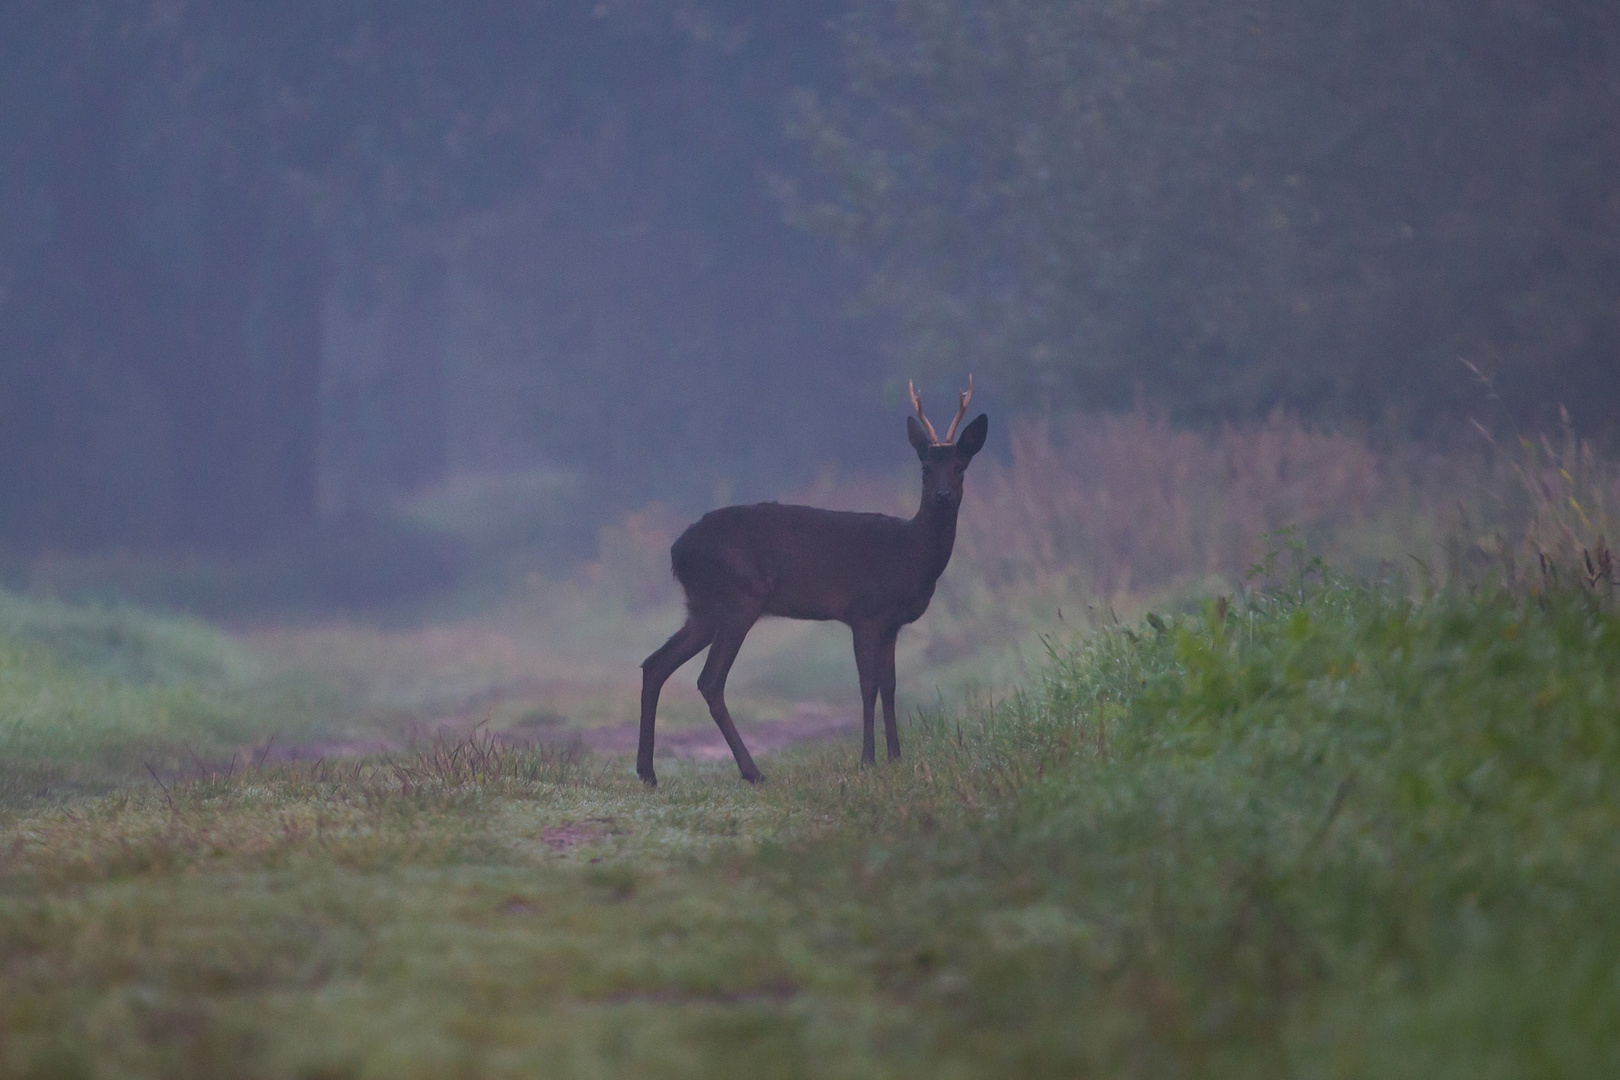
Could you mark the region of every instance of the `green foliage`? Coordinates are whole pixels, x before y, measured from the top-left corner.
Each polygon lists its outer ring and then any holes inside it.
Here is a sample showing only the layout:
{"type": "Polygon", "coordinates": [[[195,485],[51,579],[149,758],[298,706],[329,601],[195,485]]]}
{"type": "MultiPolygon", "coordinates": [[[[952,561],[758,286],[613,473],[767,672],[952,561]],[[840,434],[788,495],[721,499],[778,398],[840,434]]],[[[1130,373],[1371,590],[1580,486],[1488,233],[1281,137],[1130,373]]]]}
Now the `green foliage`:
{"type": "Polygon", "coordinates": [[[157,616],[128,606],[98,607],[71,604],[56,600],[0,592],[0,635],[17,645],[27,641],[45,647],[58,664],[98,680],[111,680],[139,686],[193,684],[220,690],[251,679],[256,674],[253,659],[237,644],[216,629],[193,619],[157,616]]]}
{"type": "Polygon", "coordinates": [[[103,782],[150,766],[167,770],[205,758],[224,757],[279,730],[285,738],[309,730],[315,714],[307,695],[273,688],[261,678],[251,657],[223,633],[192,620],[146,614],[127,607],[83,607],[0,592],[0,797],[18,796],[63,780],[103,782]]]}
{"type": "Polygon", "coordinates": [[[1079,1071],[1158,1073],[1178,1065],[1202,1073],[1345,1075],[1606,1075],[1620,1060],[1612,1019],[1620,1014],[1620,927],[1607,902],[1620,880],[1612,837],[1620,821],[1620,615],[1585,591],[1535,597],[1449,594],[1423,602],[1336,582],[1290,598],[1208,602],[1199,614],[1102,637],[1053,658],[1043,710],[1010,709],[997,719],[1026,726],[1024,741],[1072,747],[1067,763],[965,827],[887,841],[879,884],[850,851],[783,887],[811,912],[864,885],[885,903],[881,932],[914,941],[919,959],[898,980],[912,993],[930,994],[950,971],[956,999],[918,1041],[932,1053],[971,1054],[985,1074],[1048,1075],[1079,1071]]]}
{"type": "Polygon", "coordinates": [[[1617,166],[1614,8],[1581,0],[1481,5],[1460,0],[1379,0],[1355,5],[1257,1],[861,0],[841,23],[849,78],[841,94],[801,101],[795,129],[822,164],[821,187],[782,182],[789,207],[801,220],[843,238],[869,269],[874,304],[899,319],[900,370],[993,371],[995,382],[1026,403],[1122,407],[1143,393],[1188,415],[1257,415],[1276,405],[1407,421],[1463,399],[1459,354],[1499,372],[1517,408],[1578,407],[1590,429],[1612,422],[1590,396],[1597,385],[1614,386],[1601,341],[1611,323],[1617,229],[1610,180],[1617,166]]]}
{"type": "Polygon", "coordinates": [[[1608,1076],[1620,1068],[1620,923],[1611,903],[1620,879],[1620,611],[1594,590],[1448,592],[1424,599],[1336,580],[1282,559],[1280,590],[1222,599],[1051,648],[1040,683],[1000,703],[913,716],[901,765],[862,770],[849,746],[808,747],[774,759],[764,788],[739,785],[730,767],[672,769],[657,792],[642,790],[622,763],[481,741],[387,760],[202,773],[170,785],[0,810],[0,1075],[557,1076],[1608,1076]]]}

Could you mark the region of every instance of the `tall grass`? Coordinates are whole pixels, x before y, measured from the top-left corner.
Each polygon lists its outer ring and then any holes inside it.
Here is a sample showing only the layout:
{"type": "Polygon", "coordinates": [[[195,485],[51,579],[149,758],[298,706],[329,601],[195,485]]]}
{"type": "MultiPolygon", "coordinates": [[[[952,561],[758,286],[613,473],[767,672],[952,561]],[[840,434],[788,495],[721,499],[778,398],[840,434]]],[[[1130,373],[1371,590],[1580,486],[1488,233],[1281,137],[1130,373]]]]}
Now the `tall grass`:
{"type": "Polygon", "coordinates": [[[1449,568],[1455,576],[1478,576],[1482,569],[1496,575],[1511,587],[1525,588],[1558,583],[1596,585],[1614,580],[1612,544],[1620,530],[1620,468],[1574,432],[1566,418],[1562,429],[1554,435],[1516,436],[1504,447],[1483,427],[1480,432],[1492,445],[1490,482],[1480,485],[1471,507],[1464,506],[1458,516],[1459,530],[1449,554],[1449,568]]]}
{"type": "Polygon", "coordinates": [[[278,732],[296,739],[315,723],[317,695],[308,686],[276,686],[265,683],[252,656],[224,633],[196,620],[155,615],[124,606],[75,605],[0,591],[0,795],[24,792],[67,781],[104,781],[153,768],[164,769],[229,754],[278,732]]]}
{"type": "Polygon", "coordinates": [[[822,940],[837,941],[882,995],[906,1007],[907,1029],[867,1033],[898,1076],[954,1068],[964,1075],[1503,1076],[1609,1076],[1620,1068],[1620,922],[1612,905],[1620,868],[1620,612],[1599,588],[1452,590],[1422,601],[1390,588],[1299,582],[1282,593],[1206,603],[1198,612],[1055,647],[1041,693],[1012,699],[980,717],[940,715],[924,726],[919,753],[932,781],[880,814],[881,825],[820,838],[749,866],[822,940]]]}
{"type": "MultiPolygon", "coordinates": [[[[1568,430],[1537,438],[1479,438],[1446,451],[1416,443],[1377,446],[1361,435],[1311,429],[1284,412],[1257,424],[1192,432],[1142,411],[1116,416],[1013,420],[1008,457],[981,456],[968,478],[953,561],[926,617],[901,638],[913,691],[934,684],[1007,690],[1040,662],[1040,635],[1135,618],[1151,607],[1173,606],[1190,597],[1236,594],[1277,568],[1264,558],[1284,531],[1311,556],[1368,579],[1398,578],[1432,590],[1449,582],[1495,580],[1524,589],[1547,568],[1583,568],[1590,556],[1594,575],[1616,531],[1620,470],[1568,430]]],[[[602,529],[598,558],[586,566],[580,580],[608,605],[637,613],[675,607],[679,594],[669,574],[667,550],[685,522],[667,507],[654,503],[602,529]]],[[[909,517],[917,502],[915,471],[905,466],[889,477],[848,476],[829,469],[810,487],[783,498],[838,509],[875,510],[909,517]]]]}
{"type": "Polygon", "coordinates": [[[1164,419],[1140,413],[1053,426],[1038,420],[1014,425],[1009,462],[990,461],[973,480],[972,501],[963,509],[962,554],[966,568],[993,591],[1037,591],[1114,600],[1147,596],[1209,577],[1231,583],[1258,559],[1264,535],[1289,525],[1322,539],[1334,538],[1373,515],[1386,491],[1385,463],[1361,440],[1347,435],[1314,433],[1282,413],[1259,425],[1201,434],[1173,429],[1164,419]]]}

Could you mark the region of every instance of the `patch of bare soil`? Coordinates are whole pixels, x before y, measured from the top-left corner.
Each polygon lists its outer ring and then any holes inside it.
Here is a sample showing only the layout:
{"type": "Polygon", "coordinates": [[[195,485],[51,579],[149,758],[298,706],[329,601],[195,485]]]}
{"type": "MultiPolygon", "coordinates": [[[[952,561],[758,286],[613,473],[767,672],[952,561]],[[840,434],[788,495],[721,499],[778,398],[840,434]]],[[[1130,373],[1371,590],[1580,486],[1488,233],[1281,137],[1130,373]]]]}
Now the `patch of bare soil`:
{"type": "MultiPolygon", "coordinates": [[[[802,703],[786,718],[738,724],[738,731],[754,757],[798,744],[839,738],[860,729],[859,717],[816,704],[802,703]]],[[[657,732],[655,745],[657,755],[703,761],[728,761],[733,756],[716,726],[685,728],[657,732]]],[[[634,753],[639,746],[639,727],[635,722],[594,728],[567,734],[578,737],[589,750],[606,753],[634,753]]]]}
{"type": "MultiPolygon", "coordinates": [[[[596,753],[634,753],[639,739],[638,725],[618,718],[636,715],[640,686],[638,662],[644,642],[617,642],[591,650],[564,633],[521,632],[497,618],[473,618],[465,622],[401,630],[345,625],[270,627],[242,632],[243,639],[278,677],[324,679],[350,702],[351,723],[325,740],[254,747],[254,761],[302,762],[404,752],[474,738],[481,731],[509,746],[577,744],[596,753]]],[[[821,703],[801,702],[774,719],[738,722],[739,730],[753,755],[768,754],[792,745],[842,737],[858,728],[857,716],[821,703]]],[[[712,722],[673,724],[666,719],[656,736],[659,756],[728,762],[731,753],[712,722]]],[[[665,690],[665,704],[681,703],[686,716],[702,715],[704,706],[689,683],[671,684],[665,690]]],[[[738,705],[746,712],[751,705],[744,687],[738,705]]]]}
{"type": "Polygon", "coordinates": [[[543,828],[539,835],[540,842],[553,850],[561,852],[604,839],[615,831],[613,818],[600,818],[582,822],[568,822],[543,828]]]}
{"type": "MultiPolygon", "coordinates": [[[[461,717],[450,717],[433,724],[414,726],[400,739],[369,738],[280,744],[273,740],[250,754],[252,762],[306,762],[402,752],[419,745],[448,741],[452,744],[474,736],[478,728],[461,717]]],[[[815,703],[799,703],[787,718],[737,723],[739,733],[755,758],[798,744],[825,741],[853,735],[861,727],[858,716],[815,703]]],[[[497,741],[510,746],[577,744],[591,751],[608,754],[635,753],[639,744],[639,725],[633,722],[580,729],[546,723],[521,725],[515,729],[489,733],[497,741]]],[[[663,728],[656,733],[656,756],[702,761],[730,761],[732,755],[717,727],[711,725],[695,728],[663,728]]]]}

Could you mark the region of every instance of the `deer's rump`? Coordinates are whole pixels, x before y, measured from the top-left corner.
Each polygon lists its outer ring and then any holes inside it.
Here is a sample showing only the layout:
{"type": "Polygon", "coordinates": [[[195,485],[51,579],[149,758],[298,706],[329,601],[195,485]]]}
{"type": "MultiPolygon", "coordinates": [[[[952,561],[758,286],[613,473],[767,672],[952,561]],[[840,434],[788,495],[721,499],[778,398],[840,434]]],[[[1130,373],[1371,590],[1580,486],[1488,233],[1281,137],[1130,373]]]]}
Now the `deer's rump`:
{"type": "MultiPolygon", "coordinates": [[[[714,510],[689,527],[671,546],[672,571],[686,593],[688,608],[694,616],[723,616],[734,610],[739,598],[746,597],[755,613],[804,619],[848,621],[869,609],[891,605],[891,594],[906,576],[907,522],[884,514],[835,511],[772,502],[714,510]]],[[[912,621],[920,610],[903,613],[902,621],[912,621]]]]}

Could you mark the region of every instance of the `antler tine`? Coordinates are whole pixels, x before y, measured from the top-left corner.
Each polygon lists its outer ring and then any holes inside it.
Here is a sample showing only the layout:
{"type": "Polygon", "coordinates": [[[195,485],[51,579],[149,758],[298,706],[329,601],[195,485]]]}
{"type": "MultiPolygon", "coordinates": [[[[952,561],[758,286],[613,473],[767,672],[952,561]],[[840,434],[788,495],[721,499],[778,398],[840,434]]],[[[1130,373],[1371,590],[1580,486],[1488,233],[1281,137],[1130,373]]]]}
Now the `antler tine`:
{"type": "Polygon", "coordinates": [[[964,391],[959,391],[959,409],[949,428],[945,440],[946,444],[954,443],[958,425],[965,415],[973,394],[973,377],[970,372],[968,388],[964,391]]]}
{"type": "Polygon", "coordinates": [[[912,405],[919,420],[926,430],[932,444],[939,445],[940,441],[931,423],[924,413],[920,397],[915,389],[914,381],[908,381],[909,393],[912,405]]]}

